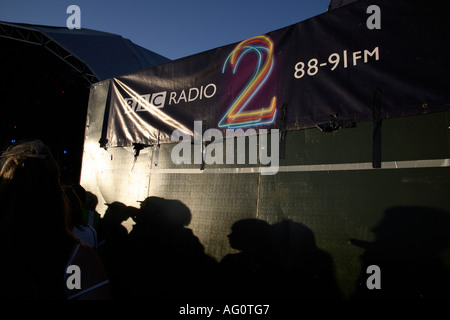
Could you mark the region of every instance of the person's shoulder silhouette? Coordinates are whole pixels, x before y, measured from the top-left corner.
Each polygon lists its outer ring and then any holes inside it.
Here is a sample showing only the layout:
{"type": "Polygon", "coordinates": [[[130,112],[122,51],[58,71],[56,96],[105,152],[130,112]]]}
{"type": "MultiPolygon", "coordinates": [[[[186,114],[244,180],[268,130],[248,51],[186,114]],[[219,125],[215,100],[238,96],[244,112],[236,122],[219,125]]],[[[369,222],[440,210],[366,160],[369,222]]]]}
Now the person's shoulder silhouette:
{"type": "Polygon", "coordinates": [[[219,269],[222,280],[222,294],[226,297],[232,296],[237,298],[246,299],[249,297],[257,298],[262,296],[267,298],[271,291],[269,278],[272,274],[271,265],[269,260],[270,226],[266,221],[258,219],[249,218],[237,221],[231,226],[231,232],[228,236],[230,247],[238,252],[225,255],[221,260],[219,264],[219,269]]]}
{"type": "Polygon", "coordinates": [[[83,221],[82,210],[82,203],[74,187],[70,185],[63,185],[62,187],[67,200],[68,222],[69,228],[80,242],[92,248],[96,249],[98,244],[98,239],[97,232],[94,228],[89,226],[83,221]]]}
{"type": "Polygon", "coordinates": [[[376,236],[373,242],[354,239],[350,239],[351,243],[365,249],[361,256],[362,268],[356,289],[352,299],[387,299],[391,300],[404,299],[412,300],[435,299],[449,299],[450,271],[440,256],[441,252],[450,246],[450,214],[446,211],[434,208],[419,206],[395,206],[387,209],[378,225],[371,229],[376,236]],[[382,286],[380,290],[368,288],[367,283],[368,275],[366,271],[369,266],[377,266],[381,273],[382,286]]]}
{"type": "Polygon", "coordinates": [[[285,220],[272,225],[272,258],[276,263],[277,273],[278,277],[276,286],[278,287],[284,283],[289,283],[297,289],[295,291],[289,290],[281,290],[287,299],[325,300],[342,298],[340,290],[336,280],[333,260],[330,254],[317,247],[314,233],[310,228],[303,224],[289,220],[285,220]]]}

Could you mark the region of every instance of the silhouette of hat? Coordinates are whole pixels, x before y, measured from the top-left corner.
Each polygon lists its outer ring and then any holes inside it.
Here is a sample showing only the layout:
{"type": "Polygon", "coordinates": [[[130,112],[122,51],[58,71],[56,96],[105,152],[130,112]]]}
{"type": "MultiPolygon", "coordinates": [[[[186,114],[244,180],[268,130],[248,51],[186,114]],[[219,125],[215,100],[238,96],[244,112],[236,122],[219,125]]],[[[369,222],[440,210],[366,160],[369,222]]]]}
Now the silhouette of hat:
{"type": "Polygon", "coordinates": [[[379,224],[371,229],[375,234],[375,242],[355,239],[350,239],[351,244],[367,249],[375,246],[396,249],[439,251],[450,245],[450,234],[449,230],[450,224],[450,215],[446,212],[442,210],[433,208],[417,206],[399,206],[393,207],[386,210],[382,219],[379,224]]]}

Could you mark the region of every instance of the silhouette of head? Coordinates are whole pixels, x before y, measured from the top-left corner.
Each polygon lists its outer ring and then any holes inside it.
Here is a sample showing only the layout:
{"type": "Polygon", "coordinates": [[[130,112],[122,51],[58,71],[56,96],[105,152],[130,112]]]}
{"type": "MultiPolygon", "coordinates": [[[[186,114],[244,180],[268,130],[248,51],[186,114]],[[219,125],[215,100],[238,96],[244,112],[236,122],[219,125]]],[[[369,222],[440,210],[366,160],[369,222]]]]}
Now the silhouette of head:
{"type": "Polygon", "coordinates": [[[395,247],[402,249],[409,248],[414,250],[429,251],[435,252],[447,247],[450,243],[450,216],[444,211],[426,207],[408,206],[391,207],[386,211],[383,218],[379,224],[372,229],[376,236],[375,240],[379,245],[395,247]]]}
{"type": "Polygon", "coordinates": [[[174,228],[180,228],[187,227],[191,221],[191,213],[188,207],[179,200],[166,199],[158,197],[148,197],[141,203],[140,212],[138,219],[139,221],[144,215],[147,222],[160,226],[174,228]]]}
{"type": "Polygon", "coordinates": [[[266,246],[269,240],[270,230],[270,225],[266,222],[262,220],[254,219],[244,219],[234,223],[231,229],[232,231],[228,236],[230,244],[232,248],[245,251],[257,248],[261,248],[266,246]]]}
{"type": "Polygon", "coordinates": [[[0,272],[2,276],[2,297],[7,294],[9,298],[19,297],[27,299],[56,299],[65,297],[62,279],[63,269],[74,243],[67,226],[66,203],[59,179],[59,170],[48,148],[39,139],[18,144],[7,149],[0,158],[0,272]],[[33,275],[28,277],[31,271],[33,275]]]}
{"type": "Polygon", "coordinates": [[[315,238],[314,234],[311,229],[304,225],[300,223],[288,219],[277,223],[272,226],[272,229],[274,240],[279,243],[286,247],[295,247],[296,250],[305,251],[313,250],[317,249],[315,238]]]}
{"type": "Polygon", "coordinates": [[[71,229],[75,226],[78,227],[85,225],[82,218],[82,204],[75,189],[69,185],[63,185],[62,188],[66,197],[68,206],[68,224],[71,229]]]}
{"type": "Polygon", "coordinates": [[[72,189],[73,188],[77,195],[81,203],[82,209],[85,205],[86,201],[86,190],[79,184],[71,184],[72,189]]]}
{"type": "MultiPolygon", "coordinates": [[[[48,147],[41,140],[34,140],[20,143],[9,148],[3,153],[0,159],[0,199],[1,203],[0,216],[9,215],[11,217],[2,221],[20,224],[20,230],[30,235],[36,233],[40,238],[49,236],[54,233],[67,231],[66,225],[65,202],[59,179],[59,169],[48,147]],[[47,232],[41,232],[44,227],[47,232]],[[44,216],[37,212],[44,212],[44,216]]],[[[5,229],[12,227],[4,225],[5,229]]]]}
{"type": "Polygon", "coordinates": [[[105,212],[104,219],[105,219],[112,222],[119,223],[125,221],[130,217],[134,217],[137,213],[138,209],[134,207],[128,206],[120,202],[114,202],[110,204],[106,204],[108,208],[105,212]]]}
{"type": "Polygon", "coordinates": [[[435,253],[444,249],[450,245],[450,216],[447,212],[433,208],[417,206],[395,206],[387,209],[378,225],[372,228],[375,235],[375,241],[373,242],[351,239],[351,243],[367,249],[376,248],[384,250],[395,251],[406,253],[413,251],[415,255],[422,253],[435,253]]]}
{"type": "Polygon", "coordinates": [[[86,198],[85,203],[84,205],[86,209],[90,210],[95,211],[98,203],[98,199],[96,195],[89,191],[86,191],[86,198]]]}
{"type": "Polygon", "coordinates": [[[376,237],[373,242],[351,239],[352,243],[365,249],[360,258],[363,264],[361,276],[362,283],[367,279],[366,266],[371,265],[377,265],[382,271],[381,290],[369,290],[363,285],[358,285],[353,298],[360,299],[449,299],[448,289],[450,282],[450,272],[439,253],[450,245],[450,216],[447,212],[433,208],[417,206],[396,206],[386,210],[379,224],[372,229],[376,237]]]}
{"type": "Polygon", "coordinates": [[[287,265],[295,265],[301,262],[305,255],[313,254],[318,251],[313,230],[302,224],[288,219],[277,223],[272,226],[272,252],[277,260],[287,265]]]}

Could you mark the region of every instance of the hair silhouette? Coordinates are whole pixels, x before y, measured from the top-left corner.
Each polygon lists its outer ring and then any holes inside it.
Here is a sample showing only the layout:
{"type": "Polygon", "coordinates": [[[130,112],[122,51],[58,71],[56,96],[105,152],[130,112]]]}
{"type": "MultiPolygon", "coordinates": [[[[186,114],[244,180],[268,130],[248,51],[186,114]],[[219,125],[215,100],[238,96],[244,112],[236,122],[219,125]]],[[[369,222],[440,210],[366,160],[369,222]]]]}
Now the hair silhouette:
{"type": "Polygon", "coordinates": [[[59,171],[49,149],[39,140],[20,143],[9,148],[1,155],[0,173],[0,259],[1,295],[7,298],[42,299],[64,299],[65,295],[62,281],[64,268],[75,242],[67,228],[67,217],[64,197],[59,180],[59,171]]]}
{"type": "MultiPolygon", "coordinates": [[[[79,243],[69,230],[67,213],[69,209],[79,210],[72,204],[71,206],[61,187],[58,167],[49,150],[39,139],[20,143],[9,148],[0,158],[0,238],[0,297],[7,299],[43,299],[47,300],[70,299],[107,299],[111,297],[107,277],[99,260],[93,249],[79,243]],[[74,291],[66,285],[68,263],[76,264],[83,272],[80,282],[80,287],[74,291]]],[[[77,197],[74,191],[70,196],[77,197]]]]}

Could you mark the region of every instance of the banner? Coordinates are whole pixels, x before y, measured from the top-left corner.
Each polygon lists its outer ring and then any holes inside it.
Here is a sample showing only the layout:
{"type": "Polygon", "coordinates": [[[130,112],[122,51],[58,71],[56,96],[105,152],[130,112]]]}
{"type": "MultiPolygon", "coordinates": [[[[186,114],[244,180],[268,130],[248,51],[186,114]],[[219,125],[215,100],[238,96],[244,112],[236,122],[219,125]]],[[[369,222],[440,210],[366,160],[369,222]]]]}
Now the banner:
{"type": "Polygon", "coordinates": [[[175,129],[194,135],[194,121],[202,121],[204,129],[215,128],[220,130],[258,128],[294,130],[318,126],[323,129],[328,123],[338,127],[341,121],[357,122],[372,120],[374,116],[374,99],[380,107],[379,117],[388,118],[448,110],[450,105],[450,66],[448,56],[450,23],[445,14],[444,2],[434,2],[429,6],[422,1],[369,1],[361,0],[288,27],[236,43],[156,66],[134,73],[111,79],[102,137],[104,146],[130,146],[136,143],[146,145],[168,142],[175,129]]]}

